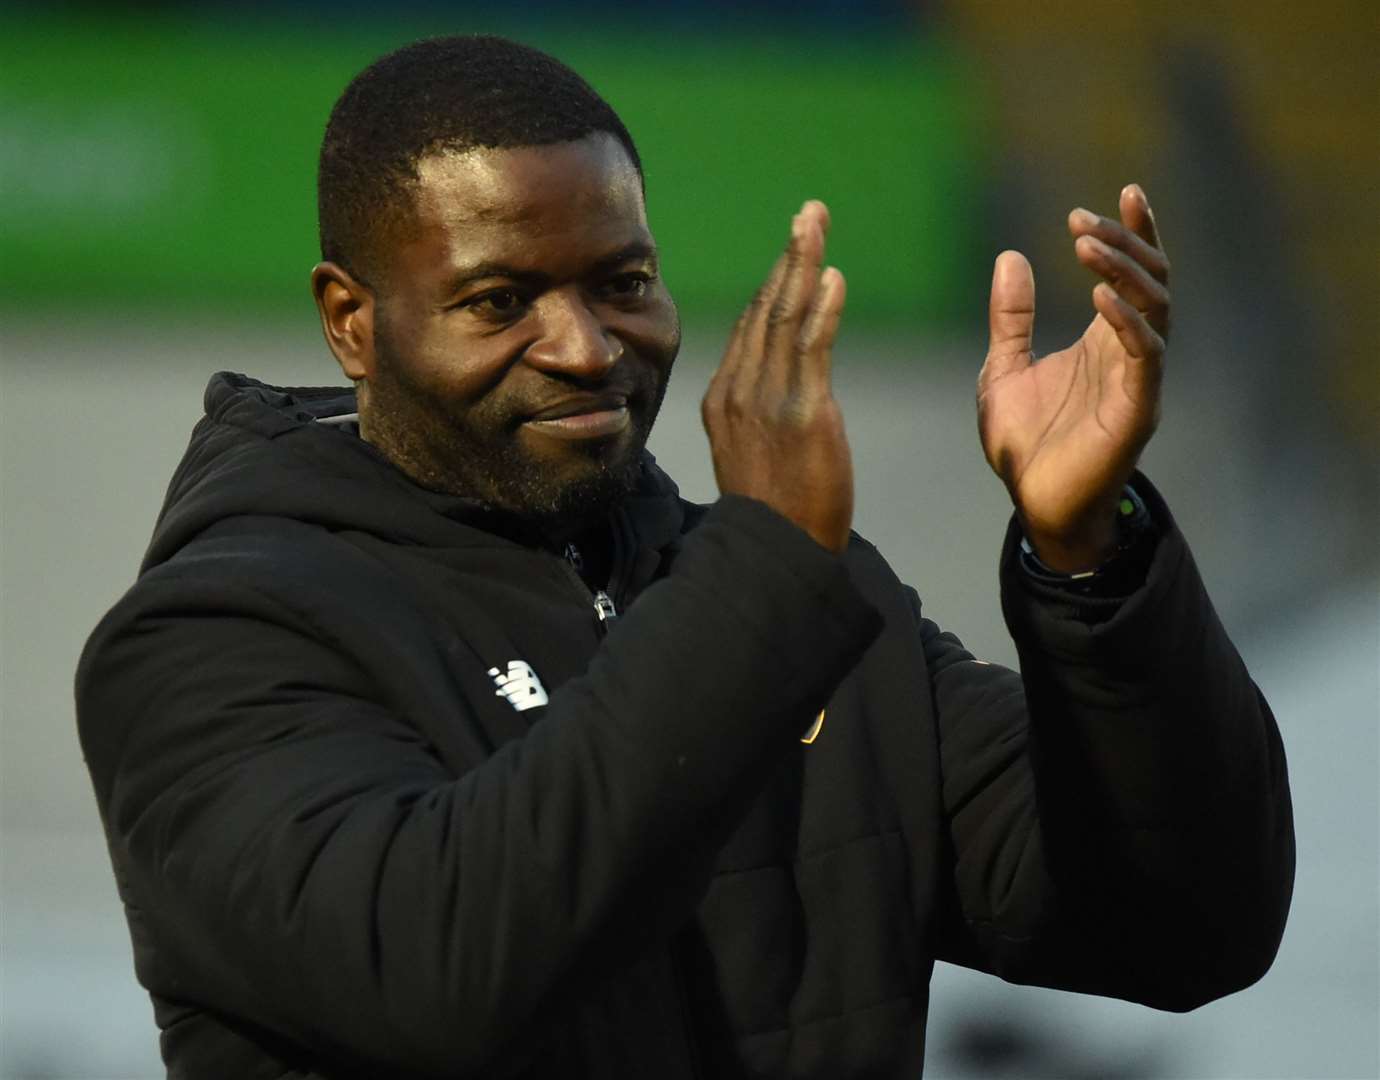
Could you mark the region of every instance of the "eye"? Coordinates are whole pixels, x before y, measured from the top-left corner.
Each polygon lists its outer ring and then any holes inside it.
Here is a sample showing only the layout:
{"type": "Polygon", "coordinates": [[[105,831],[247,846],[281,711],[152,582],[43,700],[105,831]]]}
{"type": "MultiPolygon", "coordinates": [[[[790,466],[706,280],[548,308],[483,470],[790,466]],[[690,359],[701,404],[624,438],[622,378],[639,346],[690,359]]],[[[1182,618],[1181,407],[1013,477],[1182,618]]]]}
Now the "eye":
{"type": "Polygon", "coordinates": [[[518,317],[526,310],[528,299],[524,294],[510,287],[490,290],[467,299],[461,306],[483,316],[499,320],[508,320],[518,317]]]}
{"type": "Polygon", "coordinates": [[[629,272],[616,275],[605,282],[601,290],[603,294],[611,298],[624,300],[644,297],[651,280],[648,274],[641,272],[629,272]]]}

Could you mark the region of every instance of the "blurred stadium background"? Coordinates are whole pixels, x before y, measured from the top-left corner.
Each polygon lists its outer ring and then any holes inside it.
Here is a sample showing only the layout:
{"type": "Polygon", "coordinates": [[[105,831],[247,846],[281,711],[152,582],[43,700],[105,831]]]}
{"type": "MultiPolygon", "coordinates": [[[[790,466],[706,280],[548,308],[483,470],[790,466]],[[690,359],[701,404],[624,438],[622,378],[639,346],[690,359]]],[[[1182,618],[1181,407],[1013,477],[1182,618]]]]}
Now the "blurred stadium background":
{"type": "Polygon", "coordinates": [[[790,215],[807,195],[827,199],[835,215],[830,257],[849,275],[849,312],[835,366],[859,473],[857,524],[919,589],[929,612],[983,655],[1013,661],[996,606],[994,564],[1008,504],[982,460],[972,417],[972,384],[985,347],[986,276],[997,250],[1016,246],[1032,257],[1041,291],[1037,347],[1061,347],[1087,321],[1089,280],[1072,259],[1063,217],[1076,204],[1111,212],[1121,185],[1135,178],[1150,192],[1175,269],[1176,318],[1162,427],[1144,462],[1189,534],[1225,621],[1277,711],[1291,759],[1300,857],[1293,918],[1274,970],[1253,989],[1184,1017],[1006,984],[941,965],[935,975],[928,1070],[932,1077],[1380,1077],[1380,802],[1380,569],[1376,541],[1380,419],[1378,18],[1373,3],[1056,3],[829,0],[526,3],[520,20],[490,5],[315,3],[0,4],[0,1007],[0,1079],[158,1077],[151,1009],[132,976],[129,948],[74,732],[69,679],[86,633],[130,581],[209,373],[227,367],[285,383],[338,382],[305,286],[315,254],[314,157],[328,108],[349,77],[378,53],[429,33],[498,31],[550,50],[582,71],[623,115],[644,153],[652,223],[687,324],[686,347],[652,447],[693,497],[714,497],[696,403],[730,323],[774,257],[790,215]]]}

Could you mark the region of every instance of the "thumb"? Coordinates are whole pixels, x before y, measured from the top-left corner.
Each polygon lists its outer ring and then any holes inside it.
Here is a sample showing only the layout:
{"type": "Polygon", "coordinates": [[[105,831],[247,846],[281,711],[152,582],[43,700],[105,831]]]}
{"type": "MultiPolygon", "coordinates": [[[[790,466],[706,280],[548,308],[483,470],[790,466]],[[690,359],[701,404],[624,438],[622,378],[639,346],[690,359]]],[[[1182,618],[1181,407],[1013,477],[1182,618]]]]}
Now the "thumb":
{"type": "Polygon", "coordinates": [[[1030,364],[1035,302],[1035,289],[1033,271],[1026,257],[1017,251],[1007,250],[998,255],[994,266],[989,311],[990,338],[988,354],[983,374],[984,379],[999,376],[1026,367],[1030,364]]]}

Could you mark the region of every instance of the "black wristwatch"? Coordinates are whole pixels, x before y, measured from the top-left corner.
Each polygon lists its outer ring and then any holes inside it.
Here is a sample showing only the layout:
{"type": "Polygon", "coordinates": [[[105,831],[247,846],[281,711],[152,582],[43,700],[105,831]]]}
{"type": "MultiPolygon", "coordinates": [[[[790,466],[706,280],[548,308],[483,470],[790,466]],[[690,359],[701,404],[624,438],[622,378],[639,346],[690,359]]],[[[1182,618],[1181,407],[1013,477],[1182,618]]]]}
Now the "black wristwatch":
{"type": "Polygon", "coordinates": [[[1153,520],[1143,501],[1129,484],[1124,487],[1117,509],[1117,545],[1111,556],[1095,569],[1072,574],[1064,574],[1050,568],[1038,559],[1027,539],[1022,538],[1020,559],[1025,572],[1042,584],[1084,597],[1117,597],[1129,595],[1143,583],[1158,537],[1153,520]]]}

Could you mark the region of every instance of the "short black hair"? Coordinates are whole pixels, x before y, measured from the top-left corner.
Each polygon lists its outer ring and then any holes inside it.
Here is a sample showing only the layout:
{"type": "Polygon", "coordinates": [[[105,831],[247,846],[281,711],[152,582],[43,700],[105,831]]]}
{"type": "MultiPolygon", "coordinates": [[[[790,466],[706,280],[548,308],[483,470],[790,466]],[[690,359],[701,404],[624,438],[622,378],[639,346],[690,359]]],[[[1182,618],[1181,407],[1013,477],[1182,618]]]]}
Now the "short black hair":
{"type": "Polygon", "coordinates": [[[534,48],[494,35],[438,37],[410,44],[375,61],[352,80],[332,109],[321,148],[318,171],[318,222],[322,259],[335,262],[366,283],[373,270],[382,231],[410,210],[410,186],[417,181],[417,161],[431,153],[486,148],[515,148],[575,141],[603,131],[619,139],[641,178],[641,161],[630,134],[611,106],[578,74],[554,58],[534,48]]]}

